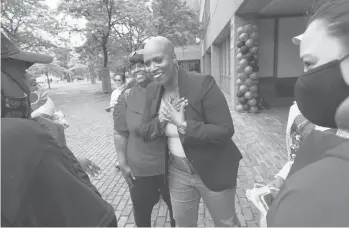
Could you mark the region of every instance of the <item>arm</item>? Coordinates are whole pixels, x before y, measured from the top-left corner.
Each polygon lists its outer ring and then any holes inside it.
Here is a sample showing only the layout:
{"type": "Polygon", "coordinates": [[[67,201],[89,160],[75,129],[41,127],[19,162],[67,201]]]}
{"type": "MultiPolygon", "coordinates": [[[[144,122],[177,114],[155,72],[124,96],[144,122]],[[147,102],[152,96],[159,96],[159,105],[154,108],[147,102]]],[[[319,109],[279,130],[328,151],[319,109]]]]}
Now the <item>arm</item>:
{"type": "Polygon", "coordinates": [[[113,134],[115,150],[116,150],[120,164],[127,164],[126,153],[127,142],[129,133],[126,120],[127,101],[127,97],[129,92],[129,90],[127,90],[119,96],[118,100],[119,101],[115,104],[113,113],[114,125],[114,134],[113,134]]]}
{"type": "Polygon", "coordinates": [[[203,114],[205,118],[205,122],[200,122],[193,120],[187,120],[186,133],[181,136],[183,145],[188,144],[197,143],[205,143],[209,142],[212,143],[225,144],[229,140],[230,140],[234,133],[234,128],[233,123],[228,105],[226,100],[223,94],[220,89],[215,82],[212,76],[206,78],[203,84],[203,88],[207,88],[203,92],[203,97],[202,101],[203,105],[203,114]]]}
{"type": "Polygon", "coordinates": [[[38,168],[30,189],[27,191],[31,194],[27,197],[32,199],[36,209],[33,212],[31,207],[28,207],[28,212],[31,217],[34,213],[36,220],[34,224],[40,224],[46,226],[97,226],[108,226],[114,218],[114,209],[88,186],[74,175],[74,170],[70,172],[71,165],[69,160],[64,156],[62,152],[51,146],[51,150],[46,153],[38,168]]]}
{"type": "Polygon", "coordinates": [[[153,118],[152,119],[151,112],[151,108],[154,101],[154,97],[153,95],[154,89],[156,92],[159,87],[155,87],[155,84],[151,84],[147,87],[146,92],[146,100],[144,106],[142,118],[142,123],[136,130],[135,128],[135,133],[144,140],[147,141],[154,140],[158,138],[160,136],[164,134],[164,131],[166,124],[165,122],[161,122],[158,114],[153,118]]]}
{"type": "Polygon", "coordinates": [[[119,164],[127,164],[127,158],[126,154],[127,150],[127,142],[128,138],[127,138],[118,132],[114,130],[113,139],[114,137],[114,144],[115,148],[118,158],[119,164]]]}

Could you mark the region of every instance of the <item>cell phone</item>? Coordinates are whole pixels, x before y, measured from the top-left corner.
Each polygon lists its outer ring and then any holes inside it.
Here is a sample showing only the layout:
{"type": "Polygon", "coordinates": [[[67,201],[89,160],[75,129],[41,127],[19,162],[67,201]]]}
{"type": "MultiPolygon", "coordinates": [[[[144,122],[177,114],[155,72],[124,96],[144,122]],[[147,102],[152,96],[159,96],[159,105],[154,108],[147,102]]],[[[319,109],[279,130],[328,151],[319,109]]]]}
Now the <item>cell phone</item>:
{"type": "Polygon", "coordinates": [[[263,206],[266,210],[267,211],[269,210],[270,206],[271,206],[273,201],[273,197],[272,193],[267,193],[260,195],[260,200],[263,206]]]}

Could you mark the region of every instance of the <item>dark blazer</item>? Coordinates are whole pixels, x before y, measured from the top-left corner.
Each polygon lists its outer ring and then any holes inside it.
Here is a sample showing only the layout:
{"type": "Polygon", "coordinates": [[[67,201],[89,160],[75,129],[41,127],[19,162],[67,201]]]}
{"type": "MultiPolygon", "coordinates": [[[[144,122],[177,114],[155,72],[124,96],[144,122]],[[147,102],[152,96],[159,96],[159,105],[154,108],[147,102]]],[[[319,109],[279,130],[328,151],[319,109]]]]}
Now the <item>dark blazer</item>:
{"type": "MultiPolygon", "coordinates": [[[[234,129],[233,123],[227,102],[222,92],[212,76],[199,74],[194,72],[187,72],[180,69],[178,78],[179,96],[188,99],[188,105],[185,112],[185,118],[187,122],[186,134],[180,135],[186,156],[197,172],[206,186],[213,191],[219,191],[237,186],[236,185],[237,173],[240,159],[242,158],[240,151],[232,140],[234,129]]],[[[147,88],[145,109],[143,113],[143,124],[136,132],[145,140],[168,140],[164,135],[164,127],[159,121],[158,114],[162,96],[164,92],[164,86],[152,82],[147,88]]]]}

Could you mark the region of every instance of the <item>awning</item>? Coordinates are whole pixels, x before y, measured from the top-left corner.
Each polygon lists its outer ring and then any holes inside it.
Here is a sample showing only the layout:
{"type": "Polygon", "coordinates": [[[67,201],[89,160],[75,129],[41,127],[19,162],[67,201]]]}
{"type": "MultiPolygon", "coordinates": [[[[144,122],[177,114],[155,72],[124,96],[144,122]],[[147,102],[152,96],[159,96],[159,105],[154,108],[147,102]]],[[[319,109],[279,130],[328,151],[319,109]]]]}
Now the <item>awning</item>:
{"type": "Polygon", "coordinates": [[[237,15],[242,16],[265,17],[270,17],[291,16],[305,16],[308,10],[312,7],[315,2],[320,0],[262,0],[245,0],[236,12],[237,15]]]}

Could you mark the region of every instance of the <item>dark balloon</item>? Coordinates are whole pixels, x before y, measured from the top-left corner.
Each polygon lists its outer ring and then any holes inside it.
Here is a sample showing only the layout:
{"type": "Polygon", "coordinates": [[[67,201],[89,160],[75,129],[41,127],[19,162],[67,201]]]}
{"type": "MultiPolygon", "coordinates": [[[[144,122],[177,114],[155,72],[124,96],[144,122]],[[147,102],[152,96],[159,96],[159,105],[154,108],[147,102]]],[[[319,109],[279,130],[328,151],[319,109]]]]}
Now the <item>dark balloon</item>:
{"type": "Polygon", "coordinates": [[[249,48],[246,46],[244,46],[240,48],[240,52],[244,55],[248,53],[249,52],[249,48]]]}
{"type": "Polygon", "coordinates": [[[255,67],[252,67],[254,72],[258,72],[259,71],[259,67],[257,66],[253,66],[255,67]]]}
{"type": "Polygon", "coordinates": [[[241,79],[242,82],[246,80],[248,77],[248,75],[246,73],[242,72],[243,73],[238,73],[238,78],[241,79]]]}
{"type": "Polygon", "coordinates": [[[246,104],[247,101],[246,98],[242,97],[239,97],[238,100],[240,104],[246,104]]]}
{"type": "Polygon", "coordinates": [[[254,58],[251,52],[247,53],[243,58],[244,58],[249,61],[255,60],[254,59],[254,58]]]}
{"type": "Polygon", "coordinates": [[[244,84],[249,87],[253,85],[253,81],[252,80],[248,78],[248,79],[245,80],[244,84]]]}
{"type": "Polygon", "coordinates": [[[239,91],[238,91],[236,95],[236,96],[240,98],[241,97],[243,97],[244,93],[245,92],[239,91]]]}
{"type": "Polygon", "coordinates": [[[245,42],[244,41],[241,41],[237,42],[237,47],[240,48],[244,46],[245,46],[245,42]]]}
{"type": "Polygon", "coordinates": [[[243,109],[246,111],[248,111],[250,107],[248,106],[250,105],[247,104],[243,105],[243,109]]]}
{"type": "Polygon", "coordinates": [[[257,61],[253,60],[251,60],[250,62],[249,60],[249,65],[251,65],[254,69],[254,67],[258,67],[258,65],[257,61]]]}

